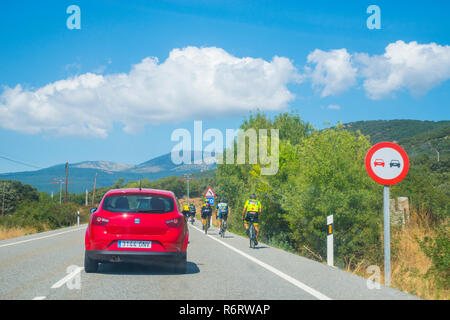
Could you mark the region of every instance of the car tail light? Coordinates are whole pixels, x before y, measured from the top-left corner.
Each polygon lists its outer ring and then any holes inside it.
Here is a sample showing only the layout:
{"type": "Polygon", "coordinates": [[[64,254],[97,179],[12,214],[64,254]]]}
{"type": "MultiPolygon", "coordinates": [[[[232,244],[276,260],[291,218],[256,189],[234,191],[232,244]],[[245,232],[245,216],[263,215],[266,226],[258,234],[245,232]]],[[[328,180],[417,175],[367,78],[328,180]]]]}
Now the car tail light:
{"type": "Polygon", "coordinates": [[[109,221],[108,219],[98,216],[93,216],[93,225],[100,226],[105,226],[109,221]]]}
{"type": "Polygon", "coordinates": [[[182,218],[176,218],[166,221],[166,223],[168,226],[169,227],[177,227],[181,226],[182,222],[182,218]]]}

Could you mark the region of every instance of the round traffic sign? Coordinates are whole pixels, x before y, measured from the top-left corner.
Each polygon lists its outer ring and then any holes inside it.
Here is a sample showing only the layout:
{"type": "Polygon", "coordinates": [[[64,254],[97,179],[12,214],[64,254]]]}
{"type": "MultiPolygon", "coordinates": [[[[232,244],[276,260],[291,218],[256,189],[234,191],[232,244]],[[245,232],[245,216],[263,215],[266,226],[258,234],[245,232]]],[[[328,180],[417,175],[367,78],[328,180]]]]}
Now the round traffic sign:
{"type": "Polygon", "coordinates": [[[397,183],[404,179],[408,172],[409,168],[409,160],[405,151],[397,144],[390,142],[382,142],[373,146],[366,155],[365,160],[365,167],[370,177],[375,181],[383,185],[392,185],[397,183]]]}

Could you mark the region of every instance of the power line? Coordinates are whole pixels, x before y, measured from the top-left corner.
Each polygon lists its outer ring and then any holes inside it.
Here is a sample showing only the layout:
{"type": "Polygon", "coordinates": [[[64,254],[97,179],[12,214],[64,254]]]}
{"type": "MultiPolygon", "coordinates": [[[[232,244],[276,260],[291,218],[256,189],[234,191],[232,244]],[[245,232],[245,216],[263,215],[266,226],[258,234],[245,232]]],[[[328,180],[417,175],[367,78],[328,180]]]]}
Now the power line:
{"type": "Polygon", "coordinates": [[[42,169],[43,168],[32,164],[26,163],[22,161],[13,159],[2,155],[0,155],[0,158],[13,162],[17,164],[19,164],[30,167],[38,169],[42,169]]]}

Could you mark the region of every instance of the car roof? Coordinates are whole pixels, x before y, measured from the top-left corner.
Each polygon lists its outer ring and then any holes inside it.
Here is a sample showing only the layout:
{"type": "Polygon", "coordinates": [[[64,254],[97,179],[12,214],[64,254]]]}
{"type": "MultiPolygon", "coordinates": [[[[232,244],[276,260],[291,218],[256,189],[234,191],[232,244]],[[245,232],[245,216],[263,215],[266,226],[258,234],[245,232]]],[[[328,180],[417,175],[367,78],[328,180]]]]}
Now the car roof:
{"type": "Polygon", "coordinates": [[[148,193],[154,194],[172,197],[175,197],[173,192],[172,191],[156,189],[152,189],[142,188],[143,189],[135,188],[123,188],[121,189],[113,189],[108,191],[105,195],[106,196],[118,195],[135,194],[150,194],[148,193]]]}

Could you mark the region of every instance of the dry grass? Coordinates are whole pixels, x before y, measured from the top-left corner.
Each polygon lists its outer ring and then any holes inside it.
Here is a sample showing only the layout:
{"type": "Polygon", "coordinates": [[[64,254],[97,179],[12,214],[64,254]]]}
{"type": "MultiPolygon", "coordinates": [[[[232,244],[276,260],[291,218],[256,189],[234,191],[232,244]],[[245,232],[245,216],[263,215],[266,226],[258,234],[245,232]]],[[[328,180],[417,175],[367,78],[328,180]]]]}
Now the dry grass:
{"type": "Polygon", "coordinates": [[[396,244],[396,255],[393,260],[392,267],[392,286],[399,289],[410,293],[425,299],[437,299],[450,300],[450,294],[449,290],[439,289],[432,279],[424,276],[432,265],[431,259],[427,257],[420,247],[419,242],[423,240],[426,236],[434,238],[434,232],[428,221],[421,220],[415,215],[409,225],[404,227],[393,234],[393,238],[396,244]]]}
{"type": "MultiPolygon", "coordinates": [[[[432,278],[428,278],[425,276],[427,272],[432,265],[431,259],[427,257],[420,247],[419,242],[423,240],[426,236],[433,237],[434,233],[433,229],[428,221],[421,219],[415,214],[411,219],[410,223],[400,228],[394,229],[392,233],[392,242],[391,281],[391,287],[410,293],[424,299],[437,300],[435,299],[446,300],[450,300],[450,294],[449,290],[440,289],[435,283],[432,278]]],[[[364,277],[368,277],[365,271],[368,264],[362,261],[352,270],[346,270],[364,277]]],[[[381,267],[381,283],[384,283],[384,271],[381,267]]]]}
{"type": "Polygon", "coordinates": [[[30,234],[36,233],[37,231],[36,229],[32,228],[20,228],[16,227],[5,229],[7,228],[1,227],[0,228],[0,240],[4,240],[6,239],[18,237],[30,234]]]}

